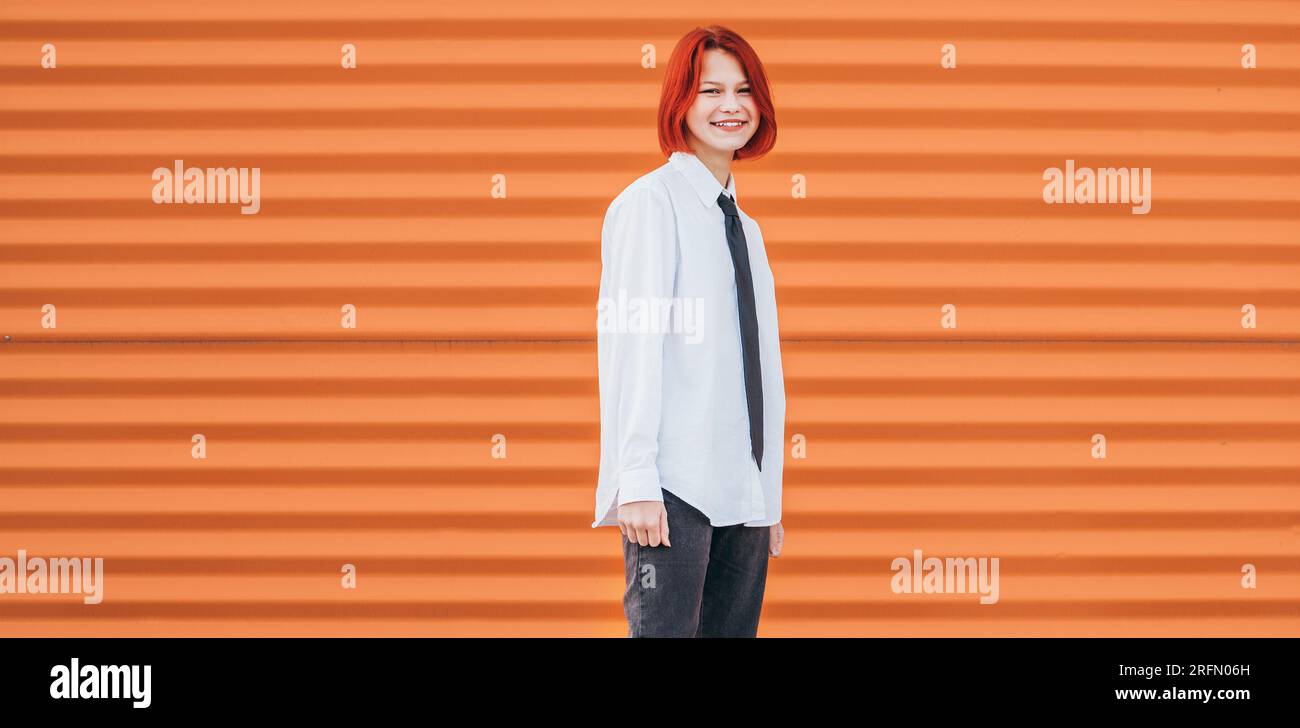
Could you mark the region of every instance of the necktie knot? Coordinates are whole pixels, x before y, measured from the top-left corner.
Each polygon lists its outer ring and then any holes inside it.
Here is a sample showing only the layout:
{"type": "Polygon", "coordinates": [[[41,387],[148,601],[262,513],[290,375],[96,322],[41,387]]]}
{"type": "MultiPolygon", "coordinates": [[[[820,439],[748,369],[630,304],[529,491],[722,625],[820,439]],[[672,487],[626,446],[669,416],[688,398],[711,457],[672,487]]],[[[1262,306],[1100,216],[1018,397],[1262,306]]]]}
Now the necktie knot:
{"type": "Polygon", "coordinates": [[[726,216],[733,217],[739,217],[738,212],[733,200],[724,192],[719,194],[718,203],[726,216]]]}

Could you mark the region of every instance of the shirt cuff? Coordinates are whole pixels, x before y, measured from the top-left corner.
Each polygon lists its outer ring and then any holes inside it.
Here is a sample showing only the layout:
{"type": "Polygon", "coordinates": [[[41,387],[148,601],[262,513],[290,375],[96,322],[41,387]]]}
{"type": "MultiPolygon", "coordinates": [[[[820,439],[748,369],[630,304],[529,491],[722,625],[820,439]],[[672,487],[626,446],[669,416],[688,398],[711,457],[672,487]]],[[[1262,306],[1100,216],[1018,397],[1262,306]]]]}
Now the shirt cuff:
{"type": "Polygon", "coordinates": [[[618,505],[636,501],[663,501],[657,470],[650,468],[623,471],[618,480],[618,505]]]}

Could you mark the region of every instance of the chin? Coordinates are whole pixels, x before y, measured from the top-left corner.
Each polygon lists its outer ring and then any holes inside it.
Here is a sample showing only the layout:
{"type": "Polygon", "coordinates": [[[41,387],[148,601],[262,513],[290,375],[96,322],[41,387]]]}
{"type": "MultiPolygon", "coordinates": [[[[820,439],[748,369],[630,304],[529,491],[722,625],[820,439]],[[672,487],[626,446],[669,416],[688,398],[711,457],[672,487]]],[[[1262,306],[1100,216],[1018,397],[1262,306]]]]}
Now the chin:
{"type": "Polygon", "coordinates": [[[752,136],[743,139],[727,140],[718,140],[707,138],[702,138],[706,146],[711,148],[720,152],[734,152],[744,147],[750,140],[752,136]]]}

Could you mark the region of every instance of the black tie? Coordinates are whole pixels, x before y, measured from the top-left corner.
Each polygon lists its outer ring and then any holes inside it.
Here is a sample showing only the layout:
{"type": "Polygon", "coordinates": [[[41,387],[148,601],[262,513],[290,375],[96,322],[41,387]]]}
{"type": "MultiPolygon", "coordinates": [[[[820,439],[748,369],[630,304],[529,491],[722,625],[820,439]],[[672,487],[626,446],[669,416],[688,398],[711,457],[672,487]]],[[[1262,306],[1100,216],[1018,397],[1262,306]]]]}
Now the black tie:
{"type": "Polygon", "coordinates": [[[742,223],[733,200],[724,192],[718,197],[718,202],[725,215],[724,224],[735,275],[743,360],[743,365],[752,452],[759,470],[761,471],[763,447],[763,405],[761,368],[759,358],[759,343],[754,291],[747,246],[742,223]]]}

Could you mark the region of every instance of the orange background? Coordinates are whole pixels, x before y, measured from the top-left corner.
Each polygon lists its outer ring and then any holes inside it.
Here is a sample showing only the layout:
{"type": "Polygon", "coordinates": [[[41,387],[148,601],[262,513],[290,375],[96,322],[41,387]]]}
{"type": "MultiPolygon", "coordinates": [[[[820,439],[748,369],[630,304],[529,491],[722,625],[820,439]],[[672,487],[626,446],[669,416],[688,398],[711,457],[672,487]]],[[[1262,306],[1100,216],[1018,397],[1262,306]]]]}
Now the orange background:
{"type": "Polygon", "coordinates": [[[624,635],[618,530],[591,528],[598,456],[595,319],[601,218],[611,198],[634,178],[662,163],[653,131],[660,79],[676,39],[693,25],[720,22],[744,34],[768,65],[781,127],[775,153],[735,168],[740,201],[762,225],[778,287],[788,401],[787,434],[807,437],[807,459],[785,458],[785,555],[772,562],[760,635],[1300,635],[1300,4],[1293,2],[743,3],[724,17],[700,17],[698,2],[613,3],[96,2],[6,2],[0,15],[0,409],[0,555],[104,556],[105,603],[89,607],[77,597],[0,595],[0,635],[624,635]],[[1149,216],[1131,215],[1127,205],[1044,205],[1042,171],[1072,158],[1078,166],[1151,166],[1155,196],[1149,216]],[[242,217],[235,205],[153,205],[151,171],[178,158],[188,165],[262,168],[262,212],[242,217]],[[981,607],[973,595],[893,595],[889,562],[918,548],[928,556],[999,556],[1000,603],[981,607]],[[358,565],[358,590],[339,588],[340,564],[358,565]],[[341,70],[339,47],[357,44],[359,69],[341,70]],[[958,68],[939,68],[941,44],[957,44],[958,68]],[[358,306],[358,329],[339,328],[340,306],[358,306]],[[58,69],[40,69],[41,44],[56,44],[58,69]],[[1258,566],[1258,589],[1240,588],[1241,564],[1258,566]],[[508,459],[490,458],[492,434],[508,436],[508,459]],[[1259,68],[1240,67],[1242,43],[1257,45],[1259,68]],[[939,328],[942,305],[958,307],[958,329],[939,328]],[[207,460],[190,459],[192,434],[207,436],[207,460]],[[1108,458],[1090,457],[1092,434],[1107,436],[1108,458]],[[57,305],[58,328],[41,328],[42,305],[57,305]],[[806,176],[808,199],[790,198],[793,174],[806,176]],[[506,175],[508,198],[490,198],[493,174],[506,175]],[[1244,304],[1258,308],[1258,329],[1239,326],[1244,304]],[[658,69],[640,67],[644,43],[657,47],[658,69]]]}

